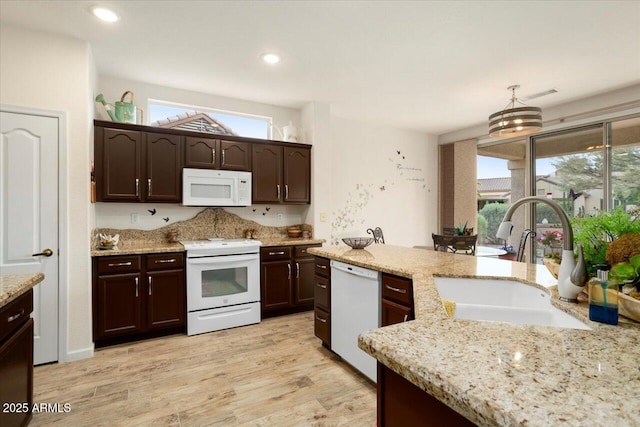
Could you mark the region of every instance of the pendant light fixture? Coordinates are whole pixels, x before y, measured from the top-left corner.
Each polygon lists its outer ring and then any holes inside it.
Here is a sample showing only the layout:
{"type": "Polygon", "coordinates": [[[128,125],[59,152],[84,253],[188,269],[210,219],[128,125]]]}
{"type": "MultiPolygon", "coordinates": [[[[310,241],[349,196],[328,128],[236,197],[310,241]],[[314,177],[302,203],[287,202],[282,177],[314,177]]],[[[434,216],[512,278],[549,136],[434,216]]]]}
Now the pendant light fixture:
{"type": "Polygon", "coordinates": [[[530,107],[518,100],[515,94],[515,90],[521,87],[518,85],[512,85],[507,88],[512,91],[512,96],[511,100],[502,111],[497,112],[489,116],[489,135],[493,137],[504,138],[516,137],[530,134],[539,131],[542,127],[542,112],[541,108],[535,107],[530,107]]]}

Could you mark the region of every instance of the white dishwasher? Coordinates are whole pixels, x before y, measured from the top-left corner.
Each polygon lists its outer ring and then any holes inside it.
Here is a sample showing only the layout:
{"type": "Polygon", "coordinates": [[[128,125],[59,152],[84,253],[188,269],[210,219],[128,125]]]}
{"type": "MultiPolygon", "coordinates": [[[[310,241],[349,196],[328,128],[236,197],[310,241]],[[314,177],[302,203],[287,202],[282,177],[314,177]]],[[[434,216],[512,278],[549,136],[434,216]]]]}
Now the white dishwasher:
{"type": "Polygon", "coordinates": [[[358,348],[358,335],[364,331],[378,328],[380,324],[380,272],[332,260],[331,264],[331,349],[350,364],[372,380],[377,383],[377,370],[376,359],[358,348]]]}

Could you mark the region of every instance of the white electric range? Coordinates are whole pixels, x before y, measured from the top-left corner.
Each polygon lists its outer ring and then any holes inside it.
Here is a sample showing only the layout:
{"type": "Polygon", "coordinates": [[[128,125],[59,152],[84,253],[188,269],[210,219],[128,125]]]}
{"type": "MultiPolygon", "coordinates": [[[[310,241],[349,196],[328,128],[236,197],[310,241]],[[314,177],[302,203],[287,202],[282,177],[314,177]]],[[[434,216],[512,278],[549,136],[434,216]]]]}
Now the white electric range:
{"type": "Polygon", "coordinates": [[[225,239],[214,238],[205,240],[185,241],[179,242],[186,248],[187,264],[186,270],[187,280],[187,334],[192,335],[256,323],[260,323],[260,241],[248,239],[225,239]]]}

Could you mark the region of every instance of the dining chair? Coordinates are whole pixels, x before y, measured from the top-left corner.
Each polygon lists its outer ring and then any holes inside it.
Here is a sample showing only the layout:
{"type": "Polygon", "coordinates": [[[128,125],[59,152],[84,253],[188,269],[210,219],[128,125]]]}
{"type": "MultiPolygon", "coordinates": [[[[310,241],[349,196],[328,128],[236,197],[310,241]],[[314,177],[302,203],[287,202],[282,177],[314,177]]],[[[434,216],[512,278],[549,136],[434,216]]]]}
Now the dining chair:
{"type": "Polygon", "coordinates": [[[367,233],[372,235],[374,239],[374,243],[380,243],[385,244],[383,233],[381,228],[377,226],[374,230],[370,228],[366,230],[367,233]]]}
{"type": "Polygon", "coordinates": [[[476,235],[467,236],[467,235],[462,236],[450,235],[437,235],[432,232],[432,238],[434,242],[434,251],[440,251],[456,253],[462,253],[468,255],[475,255],[476,245],[478,236],[476,235]]]}

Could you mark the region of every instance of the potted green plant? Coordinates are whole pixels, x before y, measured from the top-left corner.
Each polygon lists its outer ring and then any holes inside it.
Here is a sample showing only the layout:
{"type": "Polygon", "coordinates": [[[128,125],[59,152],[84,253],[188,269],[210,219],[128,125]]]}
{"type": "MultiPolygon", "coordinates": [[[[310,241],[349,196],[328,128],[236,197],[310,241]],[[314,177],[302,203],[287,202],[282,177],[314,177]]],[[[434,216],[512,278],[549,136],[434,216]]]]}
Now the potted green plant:
{"type": "Polygon", "coordinates": [[[633,233],[640,233],[640,221],[638,213],[627,213],[620,207],[609,211],[599,211],[593,215],[585,215],[571,219],[571,224],[574,231],[574,243],[581,243],[583,247],[584,257],[589,276],[595,277],[596,273],[595,265],[604,264],[608,264],[606,256],[607,248],[611,242],[626,234],[633,233]]]}
{"type": "Polygon", "coordinates": [[[468,235],[472,235],[473,231],[473,228],[469,228],[467,227],[468,223],[468,221],[463,225],[459,225],[455,227],[454,228],[454,235],[461,235],[459,236],[468,235]]]}

